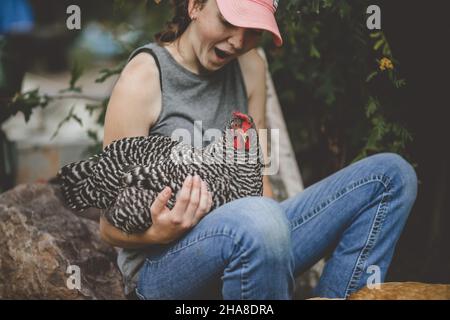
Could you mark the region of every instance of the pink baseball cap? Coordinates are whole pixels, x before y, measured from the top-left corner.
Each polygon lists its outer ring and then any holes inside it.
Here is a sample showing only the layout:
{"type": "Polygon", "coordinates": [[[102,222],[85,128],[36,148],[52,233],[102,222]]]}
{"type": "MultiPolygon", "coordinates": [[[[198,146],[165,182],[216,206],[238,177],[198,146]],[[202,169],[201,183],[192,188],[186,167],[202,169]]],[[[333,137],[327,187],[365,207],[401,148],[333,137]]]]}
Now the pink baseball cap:
{"type": "Polygon", "coordinates": [[[224,18],[230,23],[238,27],[262,29],[271,32],[276,46],[281,46],[283,42],[279,30],[275,17],[275,13],[277,9],[279,0],[216,0],[219,9],[224,18]]]}

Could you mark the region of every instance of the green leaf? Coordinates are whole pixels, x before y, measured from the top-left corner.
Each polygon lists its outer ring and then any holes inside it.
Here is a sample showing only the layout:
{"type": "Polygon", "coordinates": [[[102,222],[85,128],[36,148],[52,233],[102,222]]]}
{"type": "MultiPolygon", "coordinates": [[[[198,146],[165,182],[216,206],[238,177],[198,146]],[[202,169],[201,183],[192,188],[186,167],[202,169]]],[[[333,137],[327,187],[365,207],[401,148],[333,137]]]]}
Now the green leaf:
{"type": "Polygon", "coordinates": [[[403,79],[398,79],[400,80],[395,80],[394,83],[395,87],[398,88],[404,87],[406,85],[406,81],[403,79]]]}
{"type": "Polygon", "coordinates": [[[97,83],[102,83],[106,80],[112,76],[117,75],[115,74],[120,74],[124,67],[125,67],[125,63],[124,62],[120,64],[115,68],[111,69],[103,69],[99,72],[100,74],[100,76],[94,81],[97,83]]]}
{"type": "Polygon", "coordinates": [[[81,92],[81,88],[79,87],[75,87],[76,83],[80,78],[83,73],[83,69],[81,65],[76,61],[74,61],[74,62],[71,69],[71,77],[69,85],[70,85],[69,89],[73,91],[81,92]]]}
{"type": "Polygon", "coordinates": [[[366,117],[369,118],[375,113],[378,108],[376,101],[374,98],[370,97],[368,102],[366,106],[366,117]]]}
{"type": "Polygon", "coordinates": [[[320,58],[320,53],[317,49],[314,44],[311,44],[310,49],[310,56],[314,58],[320,58]]]}
{"type": "Polygon", "coordinates": [[[80,126],[83,126],[83,121],[82,123],[81,117],[80,119],[77,115],[73,114],[72,117],[74,120],[80,124],[80,126]]]}
{"type": "Polygon", "coordinates": [[[374,71],[368,75],[366,79],[366,82],[370,82],[377,74],[378,76],[378,71],[374,71]]]}
{"type": "Polygon", "coordinates": [[[376,51],[383,45],[385,41],[383,40],[385,39],[381,39],[377,41],[374,46],[373,49],[376,51]]]}
{"type": "Polygon", "coordinates": [[[99,140],[97,134],[94,130],[89,129],[87,132],[88,137],[95,142],[99,142],[99,140]]]}
{"type": "Polygon", "coordinates": [[[59,131],[63,125],[73,119],[79,123],[81,127],[83,125],[82,121],[78,116],[74,114],[74,111],[75,105],[72,105],[72,106],[68,114],[65,118],[61,120],[52,136],[51,136],[50,140],[53,140],[59,132],[59,131]]]}
{"type": "Polygon", "coordinates": [[[372,38],[377,38],[381,36],[383,34],[380,32],[373,32],[375,33],[371,33],[368,35],[372,38]]]}

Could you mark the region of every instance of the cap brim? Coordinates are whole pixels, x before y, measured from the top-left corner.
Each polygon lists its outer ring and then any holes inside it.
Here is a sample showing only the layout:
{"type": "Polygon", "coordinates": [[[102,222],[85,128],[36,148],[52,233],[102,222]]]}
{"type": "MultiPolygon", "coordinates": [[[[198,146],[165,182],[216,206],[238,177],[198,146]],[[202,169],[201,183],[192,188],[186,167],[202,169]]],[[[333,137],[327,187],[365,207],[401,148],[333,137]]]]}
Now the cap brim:
{"type": "Polygon", "coordinates": [[[231,0],[217,0],[218,7],[221,13],[228,22],[238,27],[262,29],[272,33],[275,45],[279,47],[282,46],[283,42],[278,26],[273,13],[270,9],[263,5],[253,1],[231,0]]]}

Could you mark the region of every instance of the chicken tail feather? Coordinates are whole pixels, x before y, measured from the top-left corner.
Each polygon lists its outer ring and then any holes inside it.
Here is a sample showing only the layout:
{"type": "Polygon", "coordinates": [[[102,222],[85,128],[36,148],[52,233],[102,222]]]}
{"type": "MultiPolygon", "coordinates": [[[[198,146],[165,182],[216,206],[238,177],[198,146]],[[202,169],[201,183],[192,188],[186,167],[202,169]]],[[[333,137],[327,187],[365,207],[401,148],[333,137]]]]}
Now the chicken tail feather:
{"type": "Polygon", "coordinates": [[[92,177],[98,160],[98,157],[92,157],[87,160],[71,163],[61,168],[57,175],[57,180],[60,186],[65,202],[68,207],[77,211],[81,211],[90,207],[95,207],[97,202],[98,194],[94,185],[92,177]]]}

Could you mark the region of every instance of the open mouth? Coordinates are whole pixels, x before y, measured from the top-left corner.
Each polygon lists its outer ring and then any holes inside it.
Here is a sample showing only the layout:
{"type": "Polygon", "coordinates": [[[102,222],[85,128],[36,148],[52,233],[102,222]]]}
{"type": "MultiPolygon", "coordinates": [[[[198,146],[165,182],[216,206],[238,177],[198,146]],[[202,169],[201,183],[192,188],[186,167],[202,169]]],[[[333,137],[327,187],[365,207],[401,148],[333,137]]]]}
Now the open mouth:
{"type": "Polygon", "coordinates": [[[221,59],[223,60],[229,57],[231,55],[225,52],[226,51],[221,50],[216,47],[215,50],[216,55],[221,59]]]}

